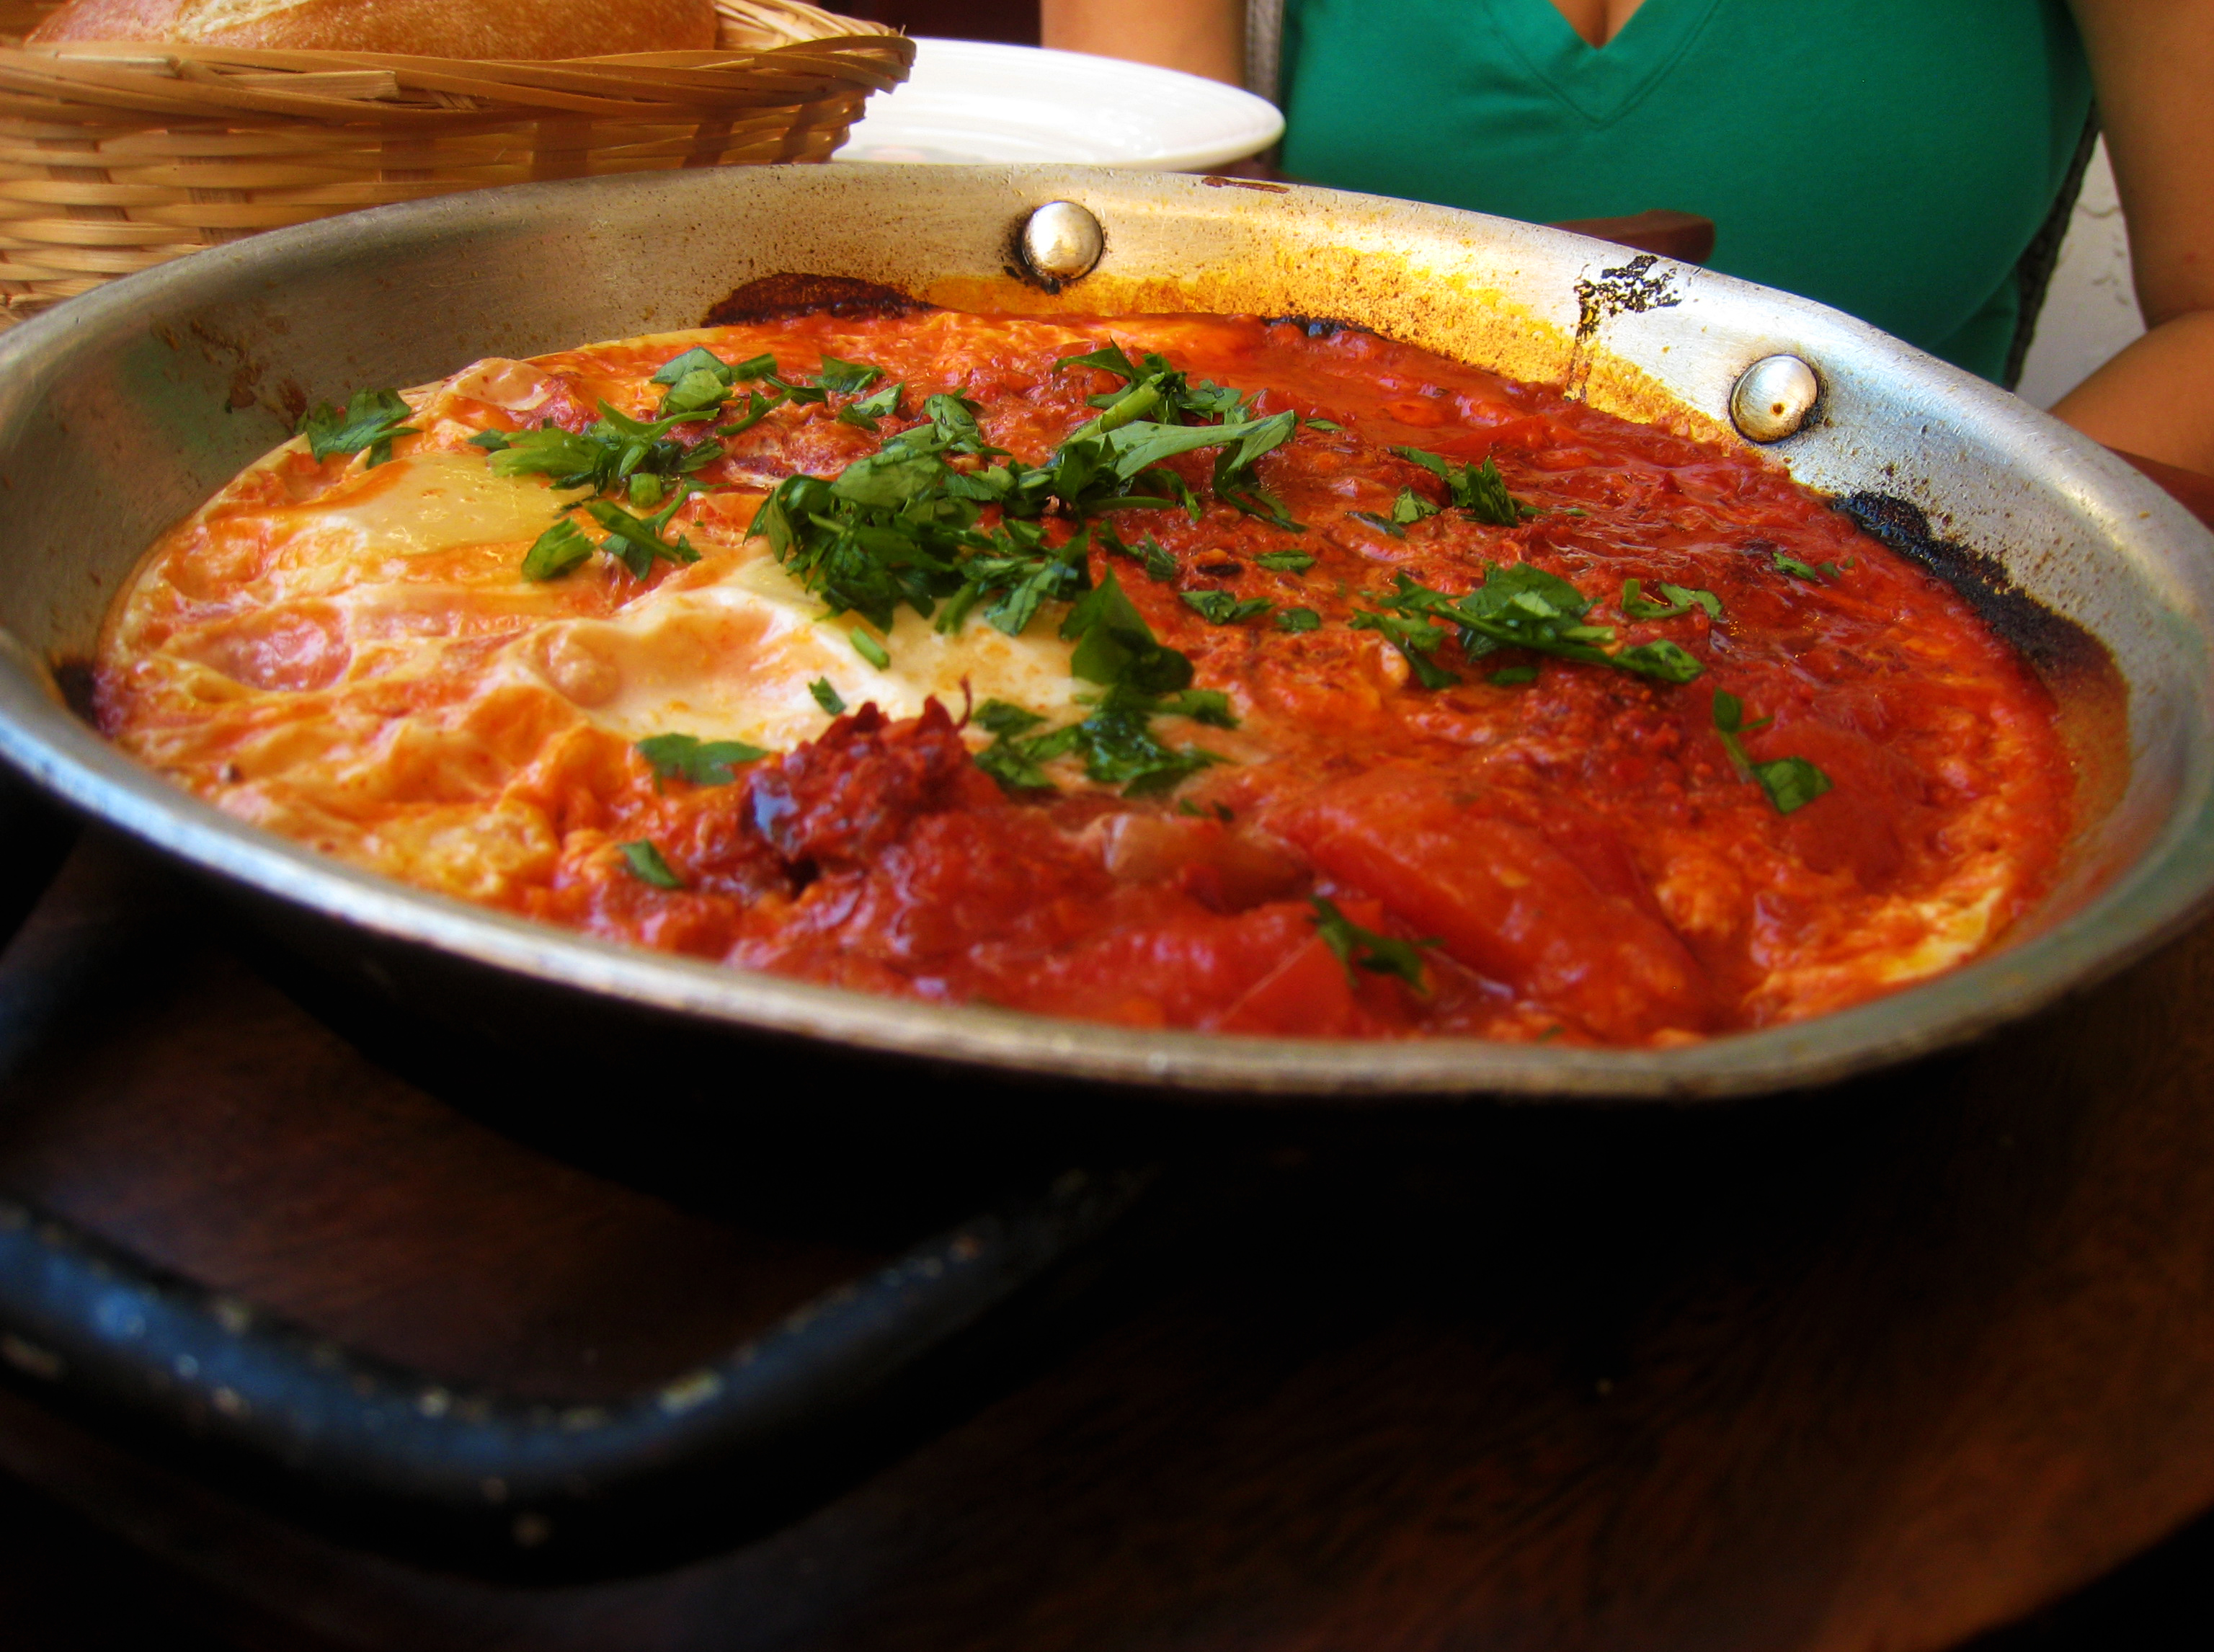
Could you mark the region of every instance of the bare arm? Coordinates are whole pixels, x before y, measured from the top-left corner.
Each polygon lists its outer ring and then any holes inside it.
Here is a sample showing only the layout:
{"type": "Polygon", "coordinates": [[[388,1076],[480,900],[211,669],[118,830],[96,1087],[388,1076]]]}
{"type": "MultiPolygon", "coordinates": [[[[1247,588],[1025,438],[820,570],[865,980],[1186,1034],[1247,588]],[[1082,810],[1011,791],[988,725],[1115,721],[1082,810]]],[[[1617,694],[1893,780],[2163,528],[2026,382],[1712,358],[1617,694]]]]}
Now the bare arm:
{"type": "Polygon", "coordinates": [[[2137,291],[2150,330],[2056,406],[2054,413],[2102,443],[2203,472],[2214,473],[2214,0],[2072,0],[2089,51],[2107,144],[2128,227],[2137,291]]]}
{"type": "Polygon", "coordinates": [[[1168,67],[1242,86],[1245,65],[1245,13],[1242,0],[1041,0],[1042,39],[1045,46],[1122,58],[1168,67]]]}

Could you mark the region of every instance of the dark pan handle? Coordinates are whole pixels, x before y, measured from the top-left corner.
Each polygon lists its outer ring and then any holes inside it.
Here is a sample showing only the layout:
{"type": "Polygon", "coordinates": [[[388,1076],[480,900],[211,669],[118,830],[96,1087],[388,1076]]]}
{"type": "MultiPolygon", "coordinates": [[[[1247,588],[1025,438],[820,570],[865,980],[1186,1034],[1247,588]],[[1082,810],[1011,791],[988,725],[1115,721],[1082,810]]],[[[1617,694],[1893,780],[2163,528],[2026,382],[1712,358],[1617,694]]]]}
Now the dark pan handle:
{"type": "MultiPolygon", "coordinates": [[[[655,1389],[609,1404],[560,1406],[444,1386],[429,1376],[339,1347],[308,1330],[157,1269],[46,1213],[0,1199],[0,1361],[40,1391],[150,1444],[175,1446],[348,1538],[480,1570],[622,1569],[774,1528],[864,1475],[938,1424],[972,1383],[958,1347],[990,1314],[1115,1221],[1142,1190],[1145,1173],[1072,1171],[919,1244],[887,1266],[818,1295],[768,1332],[655,1389]]],[[[34,919],[0,962],[0,1072],[11,1068],[146,935],[156,900],[127,888],[72,902],[73,922],[34,919]]]]}

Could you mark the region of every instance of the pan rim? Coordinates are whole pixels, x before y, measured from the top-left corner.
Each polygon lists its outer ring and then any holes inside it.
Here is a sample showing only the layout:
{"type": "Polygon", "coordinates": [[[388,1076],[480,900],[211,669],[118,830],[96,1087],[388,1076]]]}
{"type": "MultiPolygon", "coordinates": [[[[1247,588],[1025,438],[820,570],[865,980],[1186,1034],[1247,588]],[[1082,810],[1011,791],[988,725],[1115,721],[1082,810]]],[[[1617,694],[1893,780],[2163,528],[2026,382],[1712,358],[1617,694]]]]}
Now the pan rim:
{"type": "MultiPolygon", "coordinates": [[[[1133,1029],[986,1008],[887,998],[627,947],[435,895],[326,857],[230,817],[169,786],[79,722],[52,696],[43,664],[9,636],[0,683],[0,756],[65,800],[200,870],[373,933],[548,983],[731,1028],[1043,1079],[1074,1079],[1189,1098],[1371,1103],[1463,1100],[1687,1101],[1747,1096],[1824,1084],[1966,1041],[2106,978],[2185,927],[2214,894],[2214,794],[2205,751],[2166,821],[2107,886],[2051,927],[1959,969],[1843,1012],[1664,1050],[1501,1044],[1463,1038],[1398,1041],[1296,1040],[1133,1029]]],[[[678,174],[517,185],[507,189],[388,207],[258,236],[113,284],[0,339],[0,383],[66,358],[72,342],[128,320],[154,291],[216,293],[332,248],[455,218],[531,198],[560,200],[678,174]]],[[[1911,357],[1965,415],[2021,417],[2004,394],[1928,359],[1861,323],[1812,303],[1697,271],[1697,278],[1757,292],[1768,309],[1911,357]]],[[[2075,481],[2165,530],[2214,541],[2165,493],[2076,437],[2075,481]]],[[[1072,175],[1096,188],[1190,192],[1196,206],[1209,206],[1198,180],[1067,168],[935,168],[933,171],[1024,180],[1028,193],[1067,187],[1072,175]]],[[[1442,208],[1389,207],[1521,236],[1581,238],[1442,208]]],[[[1371,199],[1301,189],[1300,194],[1369,204],[1371,199]]]]}

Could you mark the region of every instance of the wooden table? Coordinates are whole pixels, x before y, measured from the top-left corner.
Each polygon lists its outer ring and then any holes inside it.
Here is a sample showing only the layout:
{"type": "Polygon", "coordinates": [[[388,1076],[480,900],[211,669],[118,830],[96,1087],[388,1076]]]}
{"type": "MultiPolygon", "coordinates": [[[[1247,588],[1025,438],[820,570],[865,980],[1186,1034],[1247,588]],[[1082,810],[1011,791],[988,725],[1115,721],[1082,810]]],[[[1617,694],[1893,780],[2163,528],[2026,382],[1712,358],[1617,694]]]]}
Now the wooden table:
{"type": "MultiPolygon", "coordinates": [[[[1920,1649],[1951,1646],[2073,1592],[2214,1505],[2214,933],[2207,925],[2087,995],[1972,1050],[1820,1093],[1688,1109],[1490,1108],[1376,1127],[1273,1121],[1165,1136],[1165,1191],[1102,1252],[1098,1276],[1035,1325],[954,1426],[774,1538],[644,1576],[534,1588],[444,1576],[328,1542],[0,1390],[0,1613],[11,1647],[477,1648],[1104,1652],[1110,1649],[1920,1649]]],[[[280,1309],[348,1343],[452,1376],[588,1398],[676,1372],[875,1254],[883,1239],[829,1215],[841,1176],[828,1155],[731,1135],[686,1153],[596,1145],[590,1127],[524,1146],[370,1063],[186,908],[137,970],[102,982],[93,1018],[8,1087],[0,1111],[0,1184],[184,1273],[280,1309]]],[[[2214,1551],[2205,1527],[1991,1648],[2130,1647],[2131,1613],[2193,1608],[2203,1644],[2214,1612],[2191,1588],[2214,1551]]],[[[105,902],[147,898],[127,860],[98,843],[79,854],[13,957],[105,902]]]]}

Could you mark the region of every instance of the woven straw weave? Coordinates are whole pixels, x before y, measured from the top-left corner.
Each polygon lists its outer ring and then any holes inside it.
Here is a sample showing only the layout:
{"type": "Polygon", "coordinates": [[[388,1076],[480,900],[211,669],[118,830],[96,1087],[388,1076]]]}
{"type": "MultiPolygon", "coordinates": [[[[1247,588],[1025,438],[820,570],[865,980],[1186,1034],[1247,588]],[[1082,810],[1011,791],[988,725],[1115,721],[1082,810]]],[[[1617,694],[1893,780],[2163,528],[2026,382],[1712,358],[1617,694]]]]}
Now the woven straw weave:
{"type": "Polygon", "coordinates": [[[913,43],[883,27],[789,0],[722,0],[719,49],[548,62],[487,61],[115,42],[28,49],[15,43],[52,6],[32,0],[0,0],[0,327],[110,280],[213,244],[362,207],[505,183],[673,168],[824,160],[842,139],[871,92],[898,84],[913,64],[913,43]]]}

